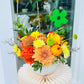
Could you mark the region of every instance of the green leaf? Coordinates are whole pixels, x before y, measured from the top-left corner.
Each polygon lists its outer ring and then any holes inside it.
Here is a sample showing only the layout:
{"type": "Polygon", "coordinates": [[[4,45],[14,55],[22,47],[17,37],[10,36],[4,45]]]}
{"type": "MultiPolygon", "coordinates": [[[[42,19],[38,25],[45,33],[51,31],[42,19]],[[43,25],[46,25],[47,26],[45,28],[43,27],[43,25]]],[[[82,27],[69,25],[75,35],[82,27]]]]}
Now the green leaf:
{"type": "Polygon", "coordinates": [[[32,5],[33,9],[32,10],[34,11],[36,5],[35,1],[32,5]]]}
{"type": "Polygon", "coordinates": [[[17,17],[17,23],[20,24],[20,17],[17,17]]]}
{"type": "Polygon", "coordinates": [[[14,21],[13,24],[17,26],[18,25],[16,21],[14,21]]]}
{"type": "Polygon", "coordinates": [[[36,64],[32,65],[32,67],[39,67],[37,66],[39,65],[36,64]]]}
{"type": "Polygon", "coordinates": [[[25,36],[24,32],[20,30],[19,33],[22,35],[20,36],[25,36]]]}
{"type": "Polygon", "coordinates": [[[67,25],[69,26],[66,27],[66,31],[69,32],[72,30],[72,26],[67,25]]]}
{"type": "Polygon", "coordinates": [[[32,32],[32,31],[30,28],[29,32],[29,36],[32,32]]]}
{"type": "Polygon", "coordinates": [[[62,36],[63,38],[65,35],[65,31],[64,27],[62,27],[58,29],[53,33],[56,33],[62,36]]]}
{"type": "Polygon", "coordinates": [[[66,59],[63,58],[62,61],[62,63],[67,63],[66,59]]]}
{"type": "Polygon", "coordinates": [[[15,29],[14,30],[14,31],[18,31],[19,32],[21,30],[15,29]]]}
{"type": "Polygon", "coordinates": [[[33,71],[37,71],[39,68],[39,67],[37,67],[33,69],[35,70],[33,71]]]}
{"type": "Polygon", "coordinates": [[[39,61],[34,61],[32,62],[36,63],[31,66],[34,68],[34,71],[37,71],[39,68],[41,73],[42,69],[42,63],[37,62],[39,61]]]}
{"type": "Polygon", "coordinates": [[[23,33],[25,30],[25,29],[22,25],[21,30],[23,33]]]}
{"type": "Polygon", "coordinates": [[[20,24],[19,23],[18,28],[22,27],[22,24],[20,24]]]}
{"type": "Polygon", "coordinates": [[[26,9],[27,7],[29,4],[29,3],[28,1],[25,7],[26,9]]]}
{"type": "Polygon", "coordinates": [[[28,36],[28,29],[26,27],[26,33],[28,36]]]}
{"type": "Polygon", "coordinates": [[[47,22],[47,20],[49,16],[50,15],[46,15],[45,18],[45,22],[47,22]]]}

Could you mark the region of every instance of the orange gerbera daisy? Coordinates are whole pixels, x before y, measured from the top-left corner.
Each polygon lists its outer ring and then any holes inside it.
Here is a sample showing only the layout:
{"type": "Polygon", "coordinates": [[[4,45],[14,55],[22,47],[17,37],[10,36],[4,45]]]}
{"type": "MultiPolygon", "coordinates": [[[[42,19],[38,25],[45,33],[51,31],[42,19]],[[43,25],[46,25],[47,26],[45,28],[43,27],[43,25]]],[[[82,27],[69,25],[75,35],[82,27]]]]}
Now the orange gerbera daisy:
{"type": "Polygon", "coordinates": [[[47,67],[49,67],[47,66],[53,64],[54,60],[54,57],[51,52],[50,46],[46,45],[40,48],[35,49],[35,54],[31,57],[34,58],[35,61],[38,61],[47,67]]]}
{"type": "Polygon", "coordinates": [[[30,66],[32,64],[34,59],[32,57],[34,53],[33,50],[34,52],[34,47],[30,46],[29,47],[21,46],[22,50],[20,57],[21,58],[23,58],[24,59],[26,63],[30,63],[30,66]]]}
{"type": "Polygon", "coordinates": [[[22,41],[23,46],[27,46],[27,47],[33,44],[33,40],[34,42],[35,38],[31,36],[26,36],[22,41]]]}
{"type": "Polygon", "coordinates": [[[62,50],[61,46],[57,45],[53,45],[51,48],[52,53],[54,56],[58,56],[62,54],[62,50]]]}

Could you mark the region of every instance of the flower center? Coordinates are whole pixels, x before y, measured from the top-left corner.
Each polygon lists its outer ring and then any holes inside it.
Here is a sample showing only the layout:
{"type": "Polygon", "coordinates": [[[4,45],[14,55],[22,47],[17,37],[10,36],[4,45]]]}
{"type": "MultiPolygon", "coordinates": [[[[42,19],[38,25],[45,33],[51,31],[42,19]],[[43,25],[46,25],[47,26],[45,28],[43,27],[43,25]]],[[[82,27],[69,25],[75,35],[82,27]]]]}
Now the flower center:
{"type": "Polygon", "coordinates": [[[58,21],[61,17],[59,16],[57,17],[58,21]]]}
{"type": "Polygon", "coordinates": [[[45,52],[43,55],[43,57],[46,57],[47,56],[45,52]]]}
{"type": "Polygon", "coordinates": [[[59,51],[60,48],[61,47],[57,48],[59,51]]]}

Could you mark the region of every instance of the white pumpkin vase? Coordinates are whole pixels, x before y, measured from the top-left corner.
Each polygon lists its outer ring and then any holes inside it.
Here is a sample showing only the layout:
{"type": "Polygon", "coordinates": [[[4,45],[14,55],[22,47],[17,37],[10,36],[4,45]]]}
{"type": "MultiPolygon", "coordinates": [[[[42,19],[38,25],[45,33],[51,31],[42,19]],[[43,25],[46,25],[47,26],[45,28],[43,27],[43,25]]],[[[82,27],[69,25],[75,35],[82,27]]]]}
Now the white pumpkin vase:
{"type": "Polygon", "coordinates": [[[53,65],[49,65],[47,68],[44,66],[42,66],[42,71],[40,73],[40,70],[36,71],[33,70],[32,65],[31,67],[28,63],[28,66],[32,72],[33,72],[40,75],[47,75],[53,73],[56,69],[58,65],[59,64],[54,63],[53,65]]]}

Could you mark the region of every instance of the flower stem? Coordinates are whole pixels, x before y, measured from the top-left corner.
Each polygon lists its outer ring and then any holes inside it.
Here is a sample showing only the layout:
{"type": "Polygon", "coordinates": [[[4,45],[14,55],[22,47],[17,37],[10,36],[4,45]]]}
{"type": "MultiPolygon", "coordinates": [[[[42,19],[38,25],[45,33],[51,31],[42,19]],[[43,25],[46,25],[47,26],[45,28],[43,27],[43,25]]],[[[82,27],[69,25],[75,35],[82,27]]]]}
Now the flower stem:
{"type": "Polygon", "coordinates": [[[40,22],[40,17],[39,10],[38,1],[37,4],[37,10],[39,21],[39,30],[41,30],[40,27],[41,29],[40,22]]]}

